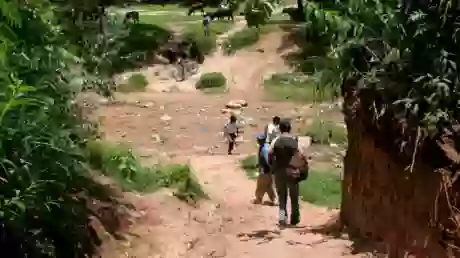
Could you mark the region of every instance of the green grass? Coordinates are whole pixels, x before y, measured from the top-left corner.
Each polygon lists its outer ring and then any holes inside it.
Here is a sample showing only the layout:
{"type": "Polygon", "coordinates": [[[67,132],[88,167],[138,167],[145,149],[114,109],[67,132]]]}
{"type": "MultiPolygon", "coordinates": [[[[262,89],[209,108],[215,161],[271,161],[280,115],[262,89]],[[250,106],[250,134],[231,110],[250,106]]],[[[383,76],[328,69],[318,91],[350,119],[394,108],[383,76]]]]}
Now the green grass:
{"type": "Polygon", "coordinates": [[[174,23],[179,23],[195,21],[198,22],[202,20],[202,16],[192,16],[182,15],[174,13],[166,14],[155,14],[157,15],[149,14],[144,14],[140,13],[140,21],[141,23],[157,25],[158,26],[167,27],[174,23]]]}
{"type": "MultiPolygon", "coordinates": [[[[213,21],[209,24],[210,34],[219,35],[223,34],[230,30],[231,29],[233,25],[231,22],[223,20],[219,20],[221,21],[213,21]]],[[[186,26],[185,30],[190,31],[195,31],[199,32],[200,31],[204,31],[203,26],[200,18],[200,22],[190,24],[186,26]]]]}
{"type": "Polygon", "coordinates": [[[315,119],[309,126],[301,130],[301,134],[312,137],[312,143],[325,144],[329,144],[334,143],[342,145],[347,145],[347,133],[346,129],[342,126],[333,121],[322,120],[320,119],[315,119]]]}
{"type": "Polygon", "coordinates": [[[197,90],[198,89],[201,90],[206,93],[222,93],[226,91],[226,82],[227,82],[225,77],[222,73],[218,72],[212,72],[210,73],[205,73],[201,75],[195,86],[197,90]]]}
{"type": "Polygon", "coordinates": [[[305,181],[301,182],[299,186],[300,190],[300,195],[303,200],[319,206],[325,206],[331,208],[338,208],[340,207],[342,191],[341,186],[341,179],[339,174],[335,171],[317,171],[311,170],[308,177],[305,181]]]}
{"type": "Polygon", "coordinates": [[[241,167],[246,173],[249,179],[256,179],[258,175],[258,165],[257,156],[255,155],[251,155],[241,160],[241,167]]]}
{"type": "Polygon", "coordinates": [[[276,25],[263,25],[260,29],[254,28],[246,28],[242,30],[238,31],[231,35],[223,42],[223,46],[224,52],[228,55],[235,53],[236,51],[253,45],[259,41],[261,35],[273,31],[276,27],[276,25]]]}
{"type": "Polygon", "coordinates": [[[120,144],[114,144],[104,141],[98,140],[88,142],[86,146],[86,155],[91,165],[96,169],[100,170],[103,174],[112,178],[126,191],[151,192],[163,187],[170,187],[175,189],[175,195],[181,198],[195,200],[206,196],[199,184],[194,177],[189,166],[180,164],[163,165],[155,167],[147,167],[142,165],[139,159],[127,146],[120,144]]]}
{"type": "Polygon", "coordinates": [[[297,102],[311,103],[316,102],[329,102],[335,100],[335,93],[332,88],[325,86],[317,88],[317,84],[304,75],[292,73],[288,73],[284,74],[274,74],[268,79],[264,81],[264,87],[265,89],[273,100],[279,100],[283,101],[287,100],[297,102]]]}
{"type": "Polygon", "coordinates": [[[127,93],[128,92],[136,92],[145,90],[146,86],[148,85],[148,81],[143,74],[139,73],[135,73],[130,76],[130,77],[126,83],[118,86],[117,89],[118,91],[127,93]]]}

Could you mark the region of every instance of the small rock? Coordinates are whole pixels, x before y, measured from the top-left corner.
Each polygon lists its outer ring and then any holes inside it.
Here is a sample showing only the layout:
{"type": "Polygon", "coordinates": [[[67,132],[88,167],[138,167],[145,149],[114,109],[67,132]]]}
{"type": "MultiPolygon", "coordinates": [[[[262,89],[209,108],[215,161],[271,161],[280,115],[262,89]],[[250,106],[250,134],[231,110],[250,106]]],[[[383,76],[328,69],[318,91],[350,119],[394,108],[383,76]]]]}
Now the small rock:
{"type": "Polygon", "coordinates": [[[151,136],[152,138],[156,143],[161,142],[161,139],[159,135],[158,134],[154,134],[151,136]]]}
{"type": "Polygon", "coordinates": [[[170,115],[165,114],[160,118],[162,121],[169,121],[173,119],[169,116],[170,115]]]}
{"type": "Polygon", "coordinates": [[[245,100],[232,100],[226,104],[227,109],[228,108],[235,109],[243,107],[247,107],[248,106],[248,102],[245,100]]]}

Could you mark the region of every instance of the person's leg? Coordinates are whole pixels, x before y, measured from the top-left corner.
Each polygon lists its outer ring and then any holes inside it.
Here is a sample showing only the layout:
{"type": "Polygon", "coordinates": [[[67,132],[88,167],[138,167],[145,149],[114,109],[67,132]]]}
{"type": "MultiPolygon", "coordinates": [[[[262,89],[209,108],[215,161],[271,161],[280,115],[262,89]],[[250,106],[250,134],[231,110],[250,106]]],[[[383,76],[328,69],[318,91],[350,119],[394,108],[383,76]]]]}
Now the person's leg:
{"type": "Polygon", "coordinates": [[[258,176],[257,180],[257,184],[255,194],[255,198],[254,202],[255,204],[259,204],[262,202],[263,198],[264,195],[266,191],[265,187],[266,181],[266,175],[264,174],[262,174],[258,176]]]}
{"type": "Polygon", "coordinates": [[[275,183],[276,191],[278,196],[279,204],[279,217],[278,219],[280,226],[285,226],[287,222],[287,192],[287,187],[285,177],[281,175],[278,175],[283,172],[275,172],[275,183]]]}
{"type": "Polygon", "coordinates": [[[276,197],[273,185],[273,175],[271,173],[267,173],[267,180],[266,187],[266,191],[270,199],[270,201],[274,204],[276,200],[276,197]]]}
{"type": "Polygon", "coordinates": [[[230,134],[229,137],[228,150],[228,154],[231,155],[235,144],[235,140],[236,136],[234,134],[230,134]]]}
{"type": "Polygon", "coordinates": [[[289,192],[289,196],[291,204],[291,209],[290,224],[293,225],[297,225],[300,221],[299,200],[299,185],[297,181],[293,180],[289,180],[289,186],[288,184],[289,192]]]}

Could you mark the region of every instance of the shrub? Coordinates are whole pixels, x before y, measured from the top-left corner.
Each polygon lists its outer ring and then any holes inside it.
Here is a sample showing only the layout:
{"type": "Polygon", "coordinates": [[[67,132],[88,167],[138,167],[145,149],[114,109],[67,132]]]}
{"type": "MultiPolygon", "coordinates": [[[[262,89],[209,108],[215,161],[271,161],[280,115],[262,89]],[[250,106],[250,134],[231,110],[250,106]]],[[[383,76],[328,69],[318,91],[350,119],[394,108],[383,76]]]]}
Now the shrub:
{"type": "Polygon", "coordinates": [[[251,155],[241,160],[241,168],[246,172],[247,176],[251,179],[253,179],[257,177],[258,169],[258,163],[257,156],[255,155],[251,155]]]}
{"type": "Polygon", "coordinates": [[[196,42],[199,49],[202,54],[206,55],[212,53],[216,48],[216,41],[217,39],[215,34],[211,32],[208,36],[204,35],[204,32],[202,28],[197,26],[190,26],[186,28],[186,29],[182,34],[182,38],[187,41],[191,41],[196,42]]]}
{"type": "Polygon", "coordinates": [[[334,143],[343,145],[347,143],[347,133],[346,129],[342,126],[332,121],[327,121],[315,119],[307,128],[303,130],[302,134],[306,135],[311,137],[313,143],[325,144],[329,144],[334,143]]]}
{"type": "Polygon", "coordinates": [[[288,100],[302,102],[323,102],[335,100],[339,94],[335,88],[330,87],[327,85],[322,85],[322,86],[311,78],[301,74],[287,73],[285,74],[274,74],[268,79],[264,81],[264,89],[274,98],[280,100],[288,100]]]}
{"type": "Polygon", "coordinates": [[[203,89],[218,88],[225,87],[226,83],[226,79],[224,75],[222,73],[218,72],[213,72],[211,73],[206,73],[201,75],[197,83],[196,84],[196,88],[199,89],[203,89]]]}
{"type": "Polygon", "coordinates": [[[12,1],[0,5],[0,25],[6,33],[2,33],[2,41],[0,69],[0,166],[0,232],[0,249],[10,257],[79,257],[89,257],[95,249],[98,240],[89,222],[91,212],[86,205],[88,201],[96,202],[108,197],[95,189],[104,189],[90,178],[80,146],[88,135],[81,118],[78,106],[71,104],[82,85],[69,85],[75,77],[72,73],[76,64],[72,62],[58,32],[42,15],[51,12],[43,3],[34,1],[19,3],[12,1]]]}
{"type": "Polygon", "coordinates": [[[259,39],[260,37],[260,33],[259,29],[255,28],[247,28],[233,34],[226,39],[223,44],[223,48],[226,54],[231,54],[238,50],[256,43],[259,39]]]}
{"type": "Polygon", "coordinates": [[[89,141],[86,146],[86,155],[91,164],[94,168],[99,170],[106,175],[115,179],[124,189],[129,191],[133,190],[141,192],[150,192],[162,187],[171,187],[176,188],[176,193],[179,197],[194,200],[205,196],[200,186],[192,174],[189,166],[177,164],[166,165],[155,167],[148,167],[142,166],[138,157],[136,157],[128,147],[120,144],[116,145],[103,141],[89,141]]]}
{"type": "Polygon", "coordinates": [[[147,85],[148,85],[148,81],[144,75],[140,73],[133,73],[129,78],[126,84],[123,84],[117,87],[118,90],[122,92],[127,92],[140,91],[144,90],[147,85]]]}
{"type": "Polygon", "coordinates": [[[299,186],[300,195],[304,201],[310,202],[310,203],[322,206],[326,206],[332,208],[340,208],[342,190],[341,183],[341,179],[340,174],[336,171],[319,171],[311,170],[308,177],[305,181],[301,182],[299,186]]]}

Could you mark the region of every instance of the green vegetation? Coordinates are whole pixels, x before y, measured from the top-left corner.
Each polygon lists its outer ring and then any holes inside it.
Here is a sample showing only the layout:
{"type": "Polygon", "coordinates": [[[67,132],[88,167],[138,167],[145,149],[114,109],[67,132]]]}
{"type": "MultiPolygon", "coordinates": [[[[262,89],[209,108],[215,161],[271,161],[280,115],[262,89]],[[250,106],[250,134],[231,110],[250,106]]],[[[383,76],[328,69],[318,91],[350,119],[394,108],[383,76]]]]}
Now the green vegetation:
{"type": "Polygon", "coordinates": [[[0,56],[0,142],[0,225],[2,229],[0,245],[4,253],[12,257],[84,257],[94,252],[96,240],[88,221],[92,212],[85,206],[88,201],[113,201],[103,187],[91,179],[80,147],[90,132],[80,115],[78,107],[73,102],[85,79],[76,62],[78,58],[70,52],[58,28],[48,22],[52,13],[45,1],[30,1],[19,4],[15,1],[3,1],[0,7],[0,28],[2,26],[0,56]]]}
{"type": "Polygon", "coordinates": [[[148,81],[144,75],[140,73],[133,73],[129,78],[126,84],[119,85],[117,88],[118,91],[123,92],[130,92],[141,91],[145,90],[146,86],[148,85],[148,81]]]}
{"type": "Polygon", "coordinates": [[[307,180],[301,182],[299,186],[300,191],[300,195],[304,201],[306,201],[316,205],[325,206],[332,208],[338,208],[340,207],[342,191],[341,180],[340,175],[335,171],[318,171],[310,170],[307,180]]]}
{"type": "Polygon", "coordinates": [[[96,169],[100,170],[106,175],[115,179],[125,190],[129,191],[150,192],[162,187],[171,187],[177,189],[176,195],[192,200],[204,197],[205,195],[200,186],[195,179],[187,165],[179,165],[177,164],[153,167],[148,167],[142,166],[140,161],[127,146],[111,144],[103,141],[89,141],[86,146],[86,155],[91,165],[96,169]]]}
{"type": "Polygon", "coordinates": [[[335,122],[325,120],[315,119],[307,128],[303,130],[302,134],[311,137],[313,143],[326,144],[336,143],[337,144],[346,145],[347,141],[347,133],[346,128],[340,125],[335,122]]]}
{"type": "Polygon", "coordinates": [[[256,155],[251,155],[249,156],[248,156],[242,160],[241,161],[241,167],[246,173],[248,177],[248,178],[253,179],[257,178],[258,174],[258,160],[256,155]]]}
{"type": "Polygon", "coordinates": [[[186,40],[192,41],[196,42],[198,47],[203,54],[206,55],[212,53],[216,48],[216,41],[217,39],[216,34],[211,34],[207,36],[205,35],[204,34],[203,28],[198,26],[190,26],[186,28],[182,34],[182,38],[186,40]]]}
{"type": "Polygon", "coordinates": [[[434,135],[441,129],[440,124],[448,126],[458,123],[460,84],[458,69],[460,49],[457,47],[459,26],[456,20],[456,6],[449,1],[434,4],[428,8],[423,4],[415,3],[408,9],[403,11],[398,1],[360,0],[343,2],[339,6],[332,3],[325,4],[306,4],[305,13],[308,21],[305,26],[305,41],[316,47],[314,53],[309,59],[312,68],[311,75],[321,77],[322,85],[332,85],[339,88],[345,80],[363,80],[361,88],[372,94],[367,104],[375,116],[375,122],[394,117],[403,117],[408,119],[412,125],[423,128],[424,135],[434,135]],[[420,60],[432,60],[432,62],[420,62],[420,60]]]}
{"type": "MultiPolygon", "coordinates": [[[[172,165],[149,168],[142,167],[130,152],[121,150],[116,147],[99,147],[100,157],[92,151],[89,156],[85,147],[98,149],[97,144],[86,141],[94,136],[95,127],[83,119],[81,111],[74,98],[83,90],[94,89],[107,96],[112,93],[113,83],[112,74],[141,65],[150,59],[154,50],[170,37],[170,32],[157,26],[142,23],[125,26],[120,15],[104,15],[104,8],[113,2],[107,0],[83,1],[40,1],[4,1],[0,6],[1,47],[0,52],[0,134],[1,138],[0,159],[1,168],[0,179],[0,225],[2,232],[0,243],[3,252],[12,257],[90,257],[94,253],[96,244],[99,240],[89,220],[98,210],[90,210],[87,204],[104,202],[115,215],[118,204],[106,188],[93,180],[87,163],[99,162],[99,168],[107,175],[113,176],[125,190],[149,191],[162,186],[174,187],[181,198],[194,199],[203,195],[200,187],[193,178],[187,166],[172,165]]],[[[130,82],[140,89],[145,83],[141,77],[135,75],[130,82]]]]}
{"type": "Polygon", "coordinates": [[[259,39],[260,35],[259,29],[255,28],[247,28],[230,35],[224,42],[223,47],[226,54],[231,54],[237,51],[238,50],[256,43],[259,39]]]}
{"type": "Polygon", "coordinates": [[[197,23],[201,24],[202,16],[192,15],[193,16],[188,16],[183,14],[172,12],[171,13],[157,14],[146,14],[140,13],[140,22],[145,24],[149,24],[153,25],[160,26],[167,29],[171,26],[175,24],[181,24],[183,23],[196,21],[197,23]]]}
{"type": "Polygon", "coordinates": [[[211,72],[213,73],[208,73],[202,74],[197,82],[195,87],[198,89],[202,90],[217,89],[225,89],[226,85],[226,79],[224,75],[222,73],[218,72],[211,72]]]}
{"type": "Polygon", "coordinates": [[[305,102],[309,103],[314,102],[324,102],[333,101],[339,94],[335,88],[321,86],[310,77],[300,74],[288,73],[286,74],[273,74],[270,79],[265,80],[264,85],[265,90],[268,92],[273,99],[282,100],[289,100],[299,102],[305,102]]]}

